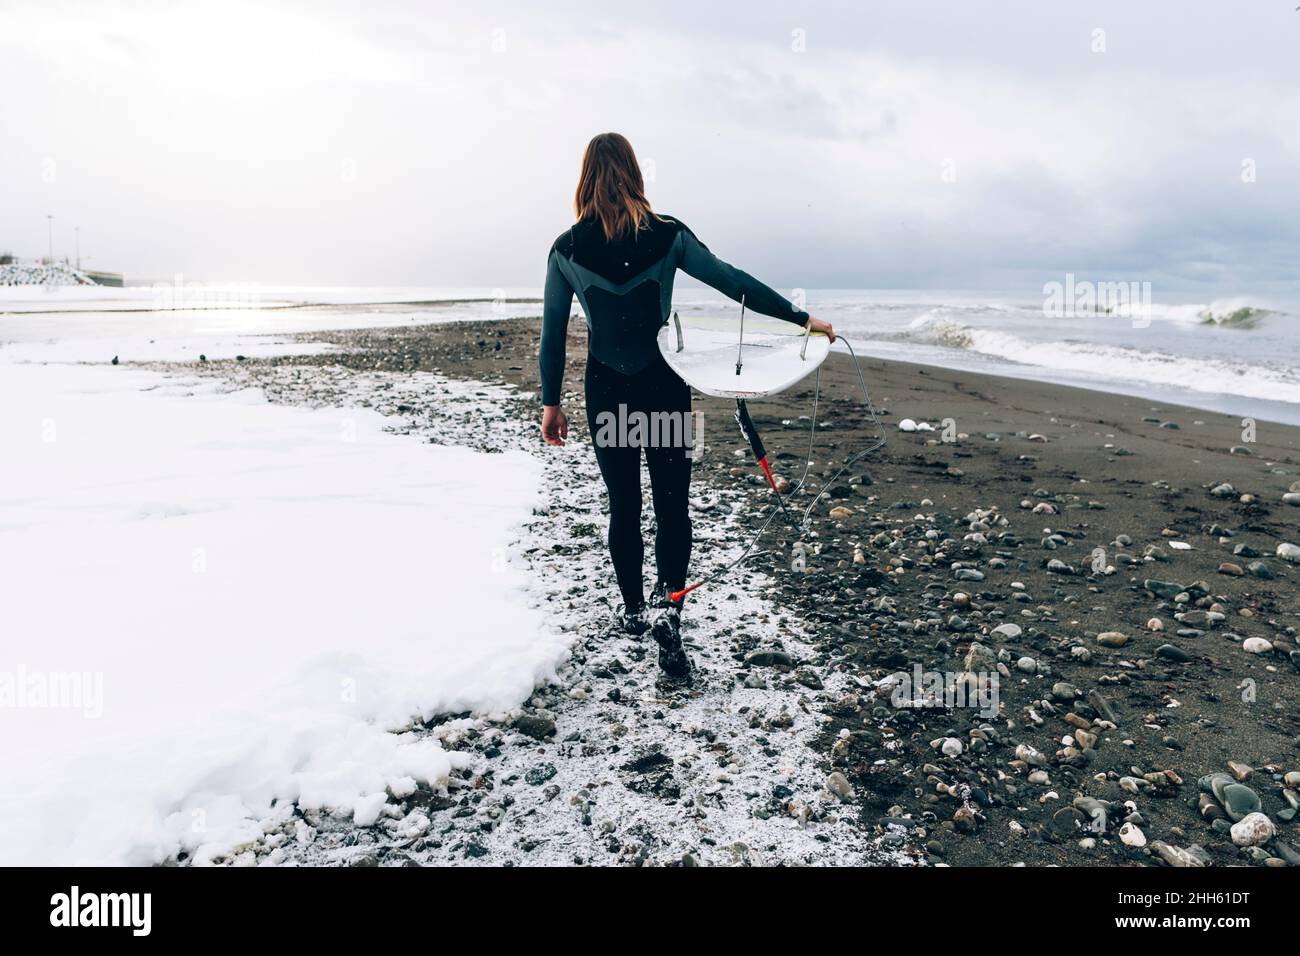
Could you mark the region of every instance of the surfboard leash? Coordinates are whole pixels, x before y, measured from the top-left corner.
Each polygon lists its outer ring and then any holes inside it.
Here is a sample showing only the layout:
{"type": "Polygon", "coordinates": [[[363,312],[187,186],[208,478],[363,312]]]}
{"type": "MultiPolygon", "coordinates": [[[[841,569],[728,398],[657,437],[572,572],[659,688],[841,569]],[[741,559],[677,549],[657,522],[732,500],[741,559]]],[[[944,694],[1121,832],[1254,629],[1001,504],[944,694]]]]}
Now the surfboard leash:
{"type": "Polygon", "coordinates": [[[744,328],[745,306],[745,296],[742,294],[740,302],[740,313],[739,330],[737,348],[737,358],[735,366],[735,375],[740,376],[742,372],[743,360],[742,362],[744,328]]]}
{"type": "MultiPolygon", "coordinates": [[[[803,470],[798,481],[785,497],[780,494],[763,446],[743,399],[737,399],[736,420],[746,438],[779,506],[771,508],[766,519],[739,556],[699,581],[669,595],[670,600],[676,602],[698,588],[717,581],[732,571],[754,553],[755,547],[778,514],[784,514],[790,523],[795,524],[786,502],[804,489],[812,463],[821,387],[821,366],[816,371],[813,406],[810,421],[808,452],[805,456],[803,470]]],[[[875,425],[876,437],[868,446],[848,458],[823,488],[833,486],[847,469],[887,444],[887,434],[870,398],[860,363],[849,340],[841,336],[838,340],[843,341],[851,356],[869,419],[875,425]]],[[[812,510],[828,492],[819,492],[805,510],[797,526],[801,537],[809,526],[812,510]]]]}
{"type": "MultiPolygon", "coordinates": [[[[887,445],[887,434],[871,402],[859,361],[849,339],[841,337],[853,360],[860,387],[864,397],[864,402],[870,421],[876,426],[876,439],[864,449],[847,459],[831,479],[823,485],[823,488],[833,487],[844,472],[871,453],[887,445]]],[[[805,511],[801,524],[801,529],[806,529],[813,509],[827,493],[824,489],[814,498],[805,511]]],[[[813,408],[815,417],[816,401],[813,408]]]]}

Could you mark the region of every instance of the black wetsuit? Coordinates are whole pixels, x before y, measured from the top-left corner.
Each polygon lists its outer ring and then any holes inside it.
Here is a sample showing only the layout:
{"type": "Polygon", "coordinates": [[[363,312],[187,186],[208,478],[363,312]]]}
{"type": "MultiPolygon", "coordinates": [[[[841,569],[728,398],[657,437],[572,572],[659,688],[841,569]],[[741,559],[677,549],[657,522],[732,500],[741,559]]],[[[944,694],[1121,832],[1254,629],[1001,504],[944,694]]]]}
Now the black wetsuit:
{"type": "Polygon", "coordinates": [[[602,424],[638,412],[690,416],[690,388],[666,365],[655,342],[659,328],[669,319],[675,270],[682,270],[756,312],[805,325],[809,316],[766,285],[715,257],[683,223],[664,217],[652,217],[642,231],[608,242],[598,221],[583,220],[561,235],[550,249],[544,295],[540,369],[543,404],[560,405],[568,323],[575,293],[586,316],[589,346],[585,380],[587,416],[597,460],[608,491],[610,508],[609,546],[624,604],[634,610],[643,605],[640,462],[643,447],[649,469],[656,522],[655,556],[659,582],[671,590],[685,587],[691,544],[688,498],[691,463],[690,450],[682,443],[637,442],[634,431],[616,441],[598,440],[602,424]]]}

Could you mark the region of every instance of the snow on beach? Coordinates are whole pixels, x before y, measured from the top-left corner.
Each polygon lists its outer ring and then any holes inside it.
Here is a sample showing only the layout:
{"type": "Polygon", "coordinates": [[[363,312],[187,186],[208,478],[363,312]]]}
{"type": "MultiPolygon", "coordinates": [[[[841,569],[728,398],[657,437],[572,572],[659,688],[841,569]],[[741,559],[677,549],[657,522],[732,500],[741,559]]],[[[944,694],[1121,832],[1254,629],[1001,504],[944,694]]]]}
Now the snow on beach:
{"type": "MultiPolygon", "coordinates": [[[[608,863],[856,863],[910,860],[837,812],[814,748],[823,725],[797,680],[732,687],[736,638],[773,631],[794,655],[807,651],[798,624],[763,597],[771,583],[753,573],[696,601],[686,635],[706,676],[702,693],[668,704],[654,691],[655,659],[640,642],[611,634],[600,483],[589,448],[541,449],[526,396],[505,387],[429,374],[356,371],[326,359],[311,364],[195,363],[194,357],[328,352],[327,346],[263,336],[199,335],[185,323],[172,338],[155,338],[156,316],[140,316],[148,328],[48,341],[27,332],[27,317],[0,321],[0,440],[6,450],[6,493],[0,506],[0,579],[8,585],[0,668],[0,742],[13,768],[0,784],[0,863],[398,864],[608,863]]],[[[745,493],[695,499],[697,543],[710,563],[735,557],[741,545],[732,525],[745,493]]]]}
{"type": "Polygon", "coordinates": [[[508,710],[552,674],[568,643],[528,601],[525,572],[508,558],[517,527],[536,501],[539,465],[524,453],[487,454],[386,433],[387,418],[363,409],[303,409],[269,404],[260,392],[121,367],[17,363],[0,348],[0,444],[5,450],[5,491],[0,505],[0,581],[5,582],[4,641],[0,657],[0,744],[8,759],[0,787],[0,863],[147,863],[186,850],[202,861],[250,841],[290,805],[353,809],[361,823],[379,813],[385,793],[439,785],[461,757],[445,752],[433,737],[388,732],[439,712],[508,710]]]}

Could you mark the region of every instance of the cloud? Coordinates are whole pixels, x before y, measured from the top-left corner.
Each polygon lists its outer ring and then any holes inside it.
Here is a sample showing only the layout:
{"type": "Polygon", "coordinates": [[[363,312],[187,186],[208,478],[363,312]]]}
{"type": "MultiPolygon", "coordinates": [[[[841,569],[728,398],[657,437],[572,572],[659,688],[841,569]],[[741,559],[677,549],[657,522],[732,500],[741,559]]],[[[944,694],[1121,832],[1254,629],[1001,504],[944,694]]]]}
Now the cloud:
{"type": "Polygon", "coordinates": [[[0,155],[1,245],[29,255],[43,250],[47,212],[66,233],[77,223],[97,265],[133,274],[341,284],[536,286],[549,241],[567,225],[580,148],[593,133],[609,128],[627,132],[653,172],[655,205],[686,220],[719,253],[781,286],[1040,285],[1045,274],[1095,269],[1230,286],[1286,281],[1300,220],[1300,103],[1283,53],[1300,23],[1261,7],[1223,16],[1214,2],[1183,4],[1176,19],[1114,2],[1046,13],[1042,4],[661,4],[644,8],[562,2],[542,8],[521,2],[471,8],[417,4],[53,4],[8,4],[0,15],[0,83],[0,118],[12,147],[0,155]],[[1106,52],[1090,49],[1096,28],[1105,28],[1106,52]],[[1246,160],[1255,162],[1256,181],[1242,182],[1246,160]],[[1249,63],[1225,51],[1251,48],[1249,63]],[[791,39],[804,30],[805,53],[791,39]]]}

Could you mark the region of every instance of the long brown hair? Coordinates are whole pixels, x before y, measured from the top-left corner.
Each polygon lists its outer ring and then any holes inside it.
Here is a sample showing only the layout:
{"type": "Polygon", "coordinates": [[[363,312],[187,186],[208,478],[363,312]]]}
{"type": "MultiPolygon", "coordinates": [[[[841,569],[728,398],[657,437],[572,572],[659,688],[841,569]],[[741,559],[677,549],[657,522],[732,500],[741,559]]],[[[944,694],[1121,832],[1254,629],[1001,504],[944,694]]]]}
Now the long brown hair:
{"type": "Polygon", "coordinates": [[[599,220],[608,241],[639,231],[653,213],[645,194],[643,177],[632,146],[625,137],[617,133],[602,133],[591,139],[584,152],[580,175],[575,195],[575,210],[578,221],[589,219],[599,220]]]}

